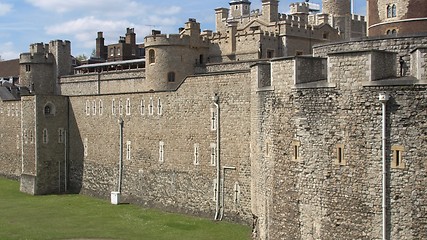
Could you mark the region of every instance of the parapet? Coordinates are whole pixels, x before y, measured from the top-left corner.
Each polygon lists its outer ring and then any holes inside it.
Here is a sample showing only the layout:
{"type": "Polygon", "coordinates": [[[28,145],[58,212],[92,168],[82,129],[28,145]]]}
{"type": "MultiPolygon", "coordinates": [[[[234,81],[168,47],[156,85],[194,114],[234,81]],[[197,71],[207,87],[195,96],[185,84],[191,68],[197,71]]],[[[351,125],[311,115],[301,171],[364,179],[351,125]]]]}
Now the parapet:
{"type": "Polygon", "coordinates": [[[49,46],[48,44],[40,43],[35,43],[30,45],[30,54],[45,54],[49,53],[49,46]]]}
{"type": "Polygon", "coordinates": [[[289,7],[290,7],[290,14],[301,14],[301,13],[305,14],[309,14],[310,9],[309,7],[309,3],[304,2],[302,3],[291,3],[289,7]]]}
{"type": "Polygon", "coordinates": [[[22,53],[20,56],[20,64],[53,64],[54,62],[53,55],[48,53],[22,53]]]}

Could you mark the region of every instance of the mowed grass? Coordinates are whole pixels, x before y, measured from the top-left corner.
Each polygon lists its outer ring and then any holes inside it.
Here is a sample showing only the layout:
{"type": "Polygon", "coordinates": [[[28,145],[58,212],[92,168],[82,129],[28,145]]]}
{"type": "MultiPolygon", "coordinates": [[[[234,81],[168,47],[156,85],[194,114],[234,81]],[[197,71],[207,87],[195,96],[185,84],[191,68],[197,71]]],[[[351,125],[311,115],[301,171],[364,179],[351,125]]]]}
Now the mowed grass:
{"type": "Polygon", "coordinates": [[[130,239],[169,240],[174,239],[227,240],[250,239],[250,228],[246,226],[224,222],[216,222],[211,220],[175,214],[166,213],[159,211],[141,208],[130,204],[113,205],[109,202],[80,195],[66,195],[32,196],[19,192],[19,182],[0,178],[0,240],[17,239],[38,239],[42,240],[55,239],[120,239],[125,240],[130,239]]]}

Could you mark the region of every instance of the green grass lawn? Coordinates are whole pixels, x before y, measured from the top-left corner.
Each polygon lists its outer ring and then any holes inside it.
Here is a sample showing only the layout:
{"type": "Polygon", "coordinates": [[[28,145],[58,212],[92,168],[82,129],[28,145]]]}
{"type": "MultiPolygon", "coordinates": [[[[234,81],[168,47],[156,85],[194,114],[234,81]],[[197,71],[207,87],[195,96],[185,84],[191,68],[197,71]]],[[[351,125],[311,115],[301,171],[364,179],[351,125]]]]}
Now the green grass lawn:
{"type": "Polygon", "coordinates": [[[149,239],[157,240],[176,239],[225,240],[250,239],[250,227],[224,222],[216,222],[211,220],[161,212],[142,208],[130,204],[120,205],[113,205],[109,202],[80,195],[66,195],[32,196],[19,192],[19,182],[0,178],[0,240],[17,239],[118,239],[149,239]]]}

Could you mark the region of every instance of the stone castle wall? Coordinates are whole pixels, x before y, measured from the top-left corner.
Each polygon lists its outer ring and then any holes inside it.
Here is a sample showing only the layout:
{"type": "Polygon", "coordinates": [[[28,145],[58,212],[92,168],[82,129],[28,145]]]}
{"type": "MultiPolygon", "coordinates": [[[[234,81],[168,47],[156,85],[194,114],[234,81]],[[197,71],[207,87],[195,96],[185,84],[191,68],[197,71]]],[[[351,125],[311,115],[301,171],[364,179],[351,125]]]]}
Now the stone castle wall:
{"type": "Polygon", "coordinates": [[[70,97],[71,109],[70,138],[75,140],[70,143],[70,180],[73,190],[108,198],[111,191],[117,191],[120,133],[118,120],[121,116],[124,121],[124,141],[123,194],[125,199],[148,206],[212,217],[215,212],[214,189],[214,180],[216,176],[216,167],[211,164],[212,148],[216,143],[216,131],[211,131],[212,113],[214,107],[212,98],[216,92],[220,99],[221,113],[220,117],[221,135],[221,166],[236,167],[236,170],[226,170],[224,183],[225,189],[225,218],[249,222],[250,216],[250,189],[249,112],[250,103],[249,94],[249,74],[240,71],[235,73],[196,76],[188,78],[176,92],[161,92],[70,97]],[[159,158],[162,150],[164,159],[159,158]],[[197,151],[197,163],[194,162],[197,151]]]}
{"type": "Polygon", "coordinates": [[[0,137],[1,141],[0,146],[0,165],[1,167],[0,176],[3,176],[15,179],[18,179],[21,173],[21,156],[22,152],[21,137],[21,101],[0,101],[0,122],[2,123],[2,127],[0,129],[0,137]]]}
{"type": "Polygon", "coordinates": [[[314,88],[301,87],[293,82],[294,59],[287,59],[274,61],[271,68],[272,86],[268,91],[259,91],[256,85],[252,85],[251,125],[253,166],[253,211],[258,217],[258,237],[262,239],[372,239],[381,238],[381,104],[378,99],[379,92],[389,92],[391,99],[388,106],[388,168],[391,173],[387,180],[390,187],[388,202],[390,219],[387,223],[391,233],[391,238],[402,239],[425,238],[426,221],[424,217],[427,195],[421,190],[426,183],[425,178],[427,172],[423,150],[425,121],[421,120],[426,117],[425,111],[416,111],[425,107],[426,84],[414,85],[402,82],[388,85],[374,86],[367,84],[370,78],[357,62],[366,63],[366,52],[330,56],[328,62],[332,65],[339,64],[329,74],[337,85],[332,87],[314,88]],[[403,167],[397,168],[390,164],[393,154],[391,150],[393,146],[403,146],[403,167]],[[343,156],[342,162],[337,162],[337,146],[342,146],[343,156]],[[298,146],[298,158],[294,156],[295,146],[298,146]]]}

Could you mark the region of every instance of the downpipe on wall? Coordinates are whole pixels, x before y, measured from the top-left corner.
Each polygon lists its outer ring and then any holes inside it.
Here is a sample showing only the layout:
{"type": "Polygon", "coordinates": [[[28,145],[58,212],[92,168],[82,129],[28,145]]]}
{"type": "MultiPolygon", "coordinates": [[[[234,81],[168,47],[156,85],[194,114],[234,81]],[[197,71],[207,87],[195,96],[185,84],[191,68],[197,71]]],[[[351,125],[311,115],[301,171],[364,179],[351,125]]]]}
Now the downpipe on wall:
{"type": "Polygon", "coordinates": [[[212,99],[216,109],[216,123],[215,121],[216,127],[216,208],[215,213],[214,220],[220,220],[220,188],[220,180],[221,182],[220,173],[220,114],[219,97],[216,93],[212,99]]]}
{"type": "Polygon", "coordinates": [[[387,131],[386,113],[387,107],[387,103],[389,99],[389,97],[388,93],[380,93],[379,96],[379,100],[382,104],[382,234],[382,238],[383,240],[387,240],[387,164],[386,166],[387,160],[387,151],[386,147],[387,141],[386,137],[387,131]]]}
{"type": "Polygon", "coordinates": [[[118,183],[118,187],[117,191],[120,195],[121,194],[122,186],[122,176],[123,168],[122,170],[123,162],[123,136],[124,120],[120,117],[119,121],[120,129],[120,139],[119,162],[119,170],[118,183]]]}

